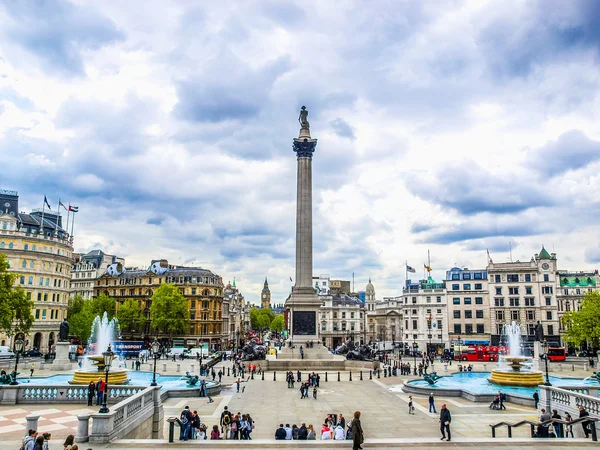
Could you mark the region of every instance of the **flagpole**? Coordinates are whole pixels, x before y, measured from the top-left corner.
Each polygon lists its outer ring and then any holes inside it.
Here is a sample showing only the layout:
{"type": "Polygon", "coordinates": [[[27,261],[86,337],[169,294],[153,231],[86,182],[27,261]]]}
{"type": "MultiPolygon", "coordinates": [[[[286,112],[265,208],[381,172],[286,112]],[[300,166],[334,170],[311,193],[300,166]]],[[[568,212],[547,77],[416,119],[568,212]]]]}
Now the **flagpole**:
{"type": "Polygon", "coordinates": [[[44,198],[43,205],[41,223],[41,233],[43,237],[44,235],[44,217],[45,209],[46,197],[44,193],[44,198]]]}
{"type": "Polygon", "coordinates": [[[405,287],[408,287],[408,269],[407,260],[405,260],[405,287]]]}
{"type": "Polygon", "coordinates": [[[73,236],[74,228],[75,210],[74,213],[72,217],[72,223],[71,232],[71,236],[73,236]]]}
{"type": "Polygon", "coordinates": [[[68,235],[69,215],[70,217],[70,202],[69,204],[69,208],[67,210],[68,212],[67,217],[65,230],[67,235],[68,235]]]}

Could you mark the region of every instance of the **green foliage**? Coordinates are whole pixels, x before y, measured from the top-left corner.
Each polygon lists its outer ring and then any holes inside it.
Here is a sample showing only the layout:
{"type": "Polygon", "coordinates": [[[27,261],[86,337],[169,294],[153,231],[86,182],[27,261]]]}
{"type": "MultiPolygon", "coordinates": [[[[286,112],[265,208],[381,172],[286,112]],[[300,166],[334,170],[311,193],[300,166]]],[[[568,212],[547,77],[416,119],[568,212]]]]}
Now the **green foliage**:
{"type": "Polygon", "coordinates": [[[176,286],[170,284],[164,283],[154,292],[150,309],[152,327],[171,336],[186,333],[189,322],[189,315],[187,301],[176,286]]]}
{"type": "Polygon", "coordinates": [[[87,343],[91,333],[91,328],[93,321],[96,316],[102,316],[106,310],[109,320],[115,316],[116,302],[114,298],[108,297],[103,295],[86,301],[82,297],[77,296],[69,300],[67,315],[70,328],[69,334],[87,343]]]}
{"type": "Polygon", "coordinates": [[[270,325],[270,327],[271,331],[276,332],[282,332],[284,328],[284,316],[282,315],[277,315],[272,321],[270,325]]]}
{"type": "Polygon", "coordinates": [[[120,326],[122,330],[126,330],[130,332],[139,331],[143,330],[147,320],[144,316],[139,302],[137,300],[129,298],[124,301],[119,307],[116,315],[120,326]]]}
{"type": "Polygon", "coordinates": [[[251,325],[252,329],[257,330],[268,329],[272,321],[275,317],[275,314],[268,308],[252,308],[250,311],[250,315],[251,325]]]}
{"type": "Polygon", "coordinates": [[[595,291],[586,293],[580,305],[579,311],[570,311],[565,313],[561,319],[566,330],[564,336],[565,341],[571,344],[578,345],[586,341],[591,342],[593,346],[598,346],[600,339],[600,293],[595,291]]]}
{"type": "Polygon", "coordinates": [[[4,253],[0,253],[0,328],[9,336],[21,333],[27,333],[31,329],[34,319],[32,312],[34,305],[33,301],[27,298],[25,291],[20,286],[16,287],[14,285],[17,275],[14,273],[8,272],[9,266],[7,258],[4,253]]]}

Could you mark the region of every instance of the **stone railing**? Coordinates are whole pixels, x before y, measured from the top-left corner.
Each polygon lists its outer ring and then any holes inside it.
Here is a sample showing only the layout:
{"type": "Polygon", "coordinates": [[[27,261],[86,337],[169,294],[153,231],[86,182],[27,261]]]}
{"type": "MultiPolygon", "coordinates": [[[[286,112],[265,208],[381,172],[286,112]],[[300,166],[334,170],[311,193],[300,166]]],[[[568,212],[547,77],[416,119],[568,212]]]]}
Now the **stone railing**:
{"type": "MultiPolygon", "coordinates": [[[[0,405],[27,404],[57,404],[55,403],[72,404],[87,403],[87,386],[73,385],[37,385],[31,383],[27,384],[21,384],[14,386],[6,385],[0,386],[0,405]]],[[[116,403],[124,399],[132,396],[144,390],[146,386],[109,386],[108,391],[108,403],[116,403]]]]}
{"type": "Polygon", "coordinates": [[[89,437],[89,442],[107,443],[113,440],[125,438],[138,439],[155,439],[162,438],[163,414],[163,409],[160,397],[160,386],[155,387],[148,387],[143,390],[113,406],[108,414],[95,413],[91,415],[92,421],[92,431],[89,437]]]}
{"type": "MultiPolygon", "coordinates": [[[[540,395],[540,400],[538,408],[544,408],[549,412],[556,408],[563,417],[566,411],[574,418],[579,418],[579,406],[583,406],[592,418],[600,418],[600,400],[598,393],[599,388],[592,388],[585,386],[569,387],[569,388],[539,385],[540,395]],[[582,393],[584,391],[589,393],[582,393]]],[[[597,422],[595,427],[600,428],[600,422],[597,422]]]]}

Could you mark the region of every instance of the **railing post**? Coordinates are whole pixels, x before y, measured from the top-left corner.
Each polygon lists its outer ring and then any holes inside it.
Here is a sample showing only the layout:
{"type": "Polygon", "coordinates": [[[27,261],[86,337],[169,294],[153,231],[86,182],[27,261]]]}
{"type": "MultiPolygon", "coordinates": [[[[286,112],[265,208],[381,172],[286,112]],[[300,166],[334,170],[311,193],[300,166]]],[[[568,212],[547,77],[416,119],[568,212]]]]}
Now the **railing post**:
{"type": "Polygon", "coordinates": [[[338,377],[337,381],[340,382],[340,371],[338,371],[338,376],[337,379],[338,377]]]}
{"type": "Polygon", "coordinates": [[[531,438],[534,438],[535,436],[535,426],[532,424],[530,424],[531,438]]]}
{"type": "Polygon", "coordinates": [[[264,381],[265,377],[264,379],[264,373],[266,372],[262,371],[262,376],[261,380],[264,381]]]}
{"type": "Polygon", "coordinates": [[[360,374],[360,379],[362,382],[363,378],[363,373],[361,369],[360,374]]]}
{"type": "Polygon", "coordinates": [[[512,438],[512,427],[509,425],[507,426],[508,430],[508,437],[511,438],[512,438]]]}
{"type": "Polygon", "coordinates": [[[492,438],[495,438],[496,436],[496,430],[495,426],[493,426],[491,427],[492,431],[492,438]]]}
{"type": "Polygon", "coordinates": [[[75,438],[75,442],[89,442],[89,424],[90,414],[83,414],[77,415],[78,423],[77,432],[75,438]]]}
{"type": "Polygon", "coordinates": [[[37,432],[38,426],[38,422],[40,415],[31,414],[27,416],[26,417],[26,423],[25,436],[27,436],[30,429],[36,430],[37,432]]]}
{"type": "Polygon", "coordinates": [[[276,381],[276,371],[273,371],[273,381],[276,381]]]}
{"type": "Polygon", "coordinates": [[[350,370],[349,375],[349,381],[352,381],[352,373],[350,370]]]}
{"type": "Polygon", "coordinates": [[[597,442],[598,440],[596,425],[596,422],[590,422],[591,431],[591,435],[592,441],[593,441],[597,442]]]}
{"type": "Polygon", "coordinates": [[[369,379],[372,380],[372,370],[369,370],[369,379]]]}

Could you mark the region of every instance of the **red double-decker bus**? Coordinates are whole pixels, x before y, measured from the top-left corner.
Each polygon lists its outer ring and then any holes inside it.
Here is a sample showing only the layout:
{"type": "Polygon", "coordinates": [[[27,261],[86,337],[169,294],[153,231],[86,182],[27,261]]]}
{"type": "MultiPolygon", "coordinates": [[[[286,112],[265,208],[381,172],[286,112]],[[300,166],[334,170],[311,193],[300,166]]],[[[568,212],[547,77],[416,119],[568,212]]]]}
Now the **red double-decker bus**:
{"type": "Polygon", "coordinates": [[[547,352],[547,356],[550,361],[565,361],[566,359],[567,354],[566,349],[561,347],[562,348],[548,348],[547,352]]]}
{"type": "Polygon", "coordinates": [[[454,360],[469,361],[492,362],[498,361],[499,356],[507,353],[507,348],[503,346],[468,346],[467,350],[457,351],[454,352],[454,360]]]}

